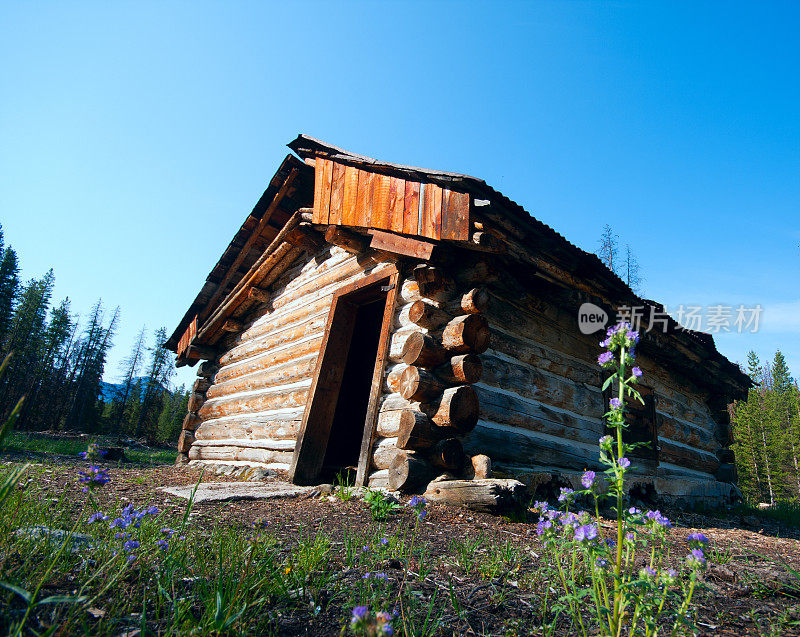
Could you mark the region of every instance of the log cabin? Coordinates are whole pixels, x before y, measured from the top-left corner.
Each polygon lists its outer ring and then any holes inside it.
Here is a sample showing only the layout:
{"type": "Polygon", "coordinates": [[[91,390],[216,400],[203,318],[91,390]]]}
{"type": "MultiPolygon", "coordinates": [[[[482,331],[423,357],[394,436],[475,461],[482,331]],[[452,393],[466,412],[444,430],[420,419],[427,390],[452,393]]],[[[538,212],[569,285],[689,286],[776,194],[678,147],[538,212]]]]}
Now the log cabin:
{"type": "Polygon", "coordinates": [[[291,150],[220,258],[166,344],[177,356],[176,365],[199,365],[178,445],[179,462],[208,467],[253,466],[284,470],[295,484],[315,484],[351,470],[355,484],[419,492],[443,477],[467,486],[496,478],[521,481],[532,496],[546,496],[559,486],[577,486],[582,471],[598,468],[598,440],[603,434],[607,398],[601,389],[605,373],[596,363],[602,332],[584,334],[578,327],[578,309],[590,302],[612,317],[620,307],[645,307],[637,363],[643,369],[642,404],[629,404],[627,439],[651,443],[638,451],[629,489],[640,497],[690,505],[725,501],[737,495],[727,404],[744,397],[751,381],[716,349],[711,336],[680,327],[657,302],[640,298],[595,255],[583,251],[483,181],[469,176],[376,161],[301,134],[288,145],[291,150]]]}

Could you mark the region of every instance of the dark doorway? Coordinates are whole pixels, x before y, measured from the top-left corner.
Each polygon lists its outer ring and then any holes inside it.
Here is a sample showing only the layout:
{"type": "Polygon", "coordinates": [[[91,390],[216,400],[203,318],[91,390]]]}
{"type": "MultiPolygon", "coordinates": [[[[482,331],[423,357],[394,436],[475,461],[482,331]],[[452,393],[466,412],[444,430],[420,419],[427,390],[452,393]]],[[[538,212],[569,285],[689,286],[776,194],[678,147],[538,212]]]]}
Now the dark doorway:
{"type": "Polygon", "coordinates": [[[385,305],[385,292],[381,298],[358,307],[353,327],[353,333],[343,373],[342,382],[332,423],[327,447],[324,458],[321,479],[325,481],[332,481],[338,473],[352,474],[349,478],[354,482],[359,458],[373,375],[378,349],[385,305]]]}
{"type": "Polygon", "coordinates": [[[330,481],[339,473],[350,474],[357,466],[356,484],[364,483],[368,468],[374,424],[378,408],[384,360],[397,292],[396,285],[399,273],[393,266],[344,287],[335,293],[295,450],[290,471],[292,481],[298,484],[314,484],[324,480],[330,481]]]}

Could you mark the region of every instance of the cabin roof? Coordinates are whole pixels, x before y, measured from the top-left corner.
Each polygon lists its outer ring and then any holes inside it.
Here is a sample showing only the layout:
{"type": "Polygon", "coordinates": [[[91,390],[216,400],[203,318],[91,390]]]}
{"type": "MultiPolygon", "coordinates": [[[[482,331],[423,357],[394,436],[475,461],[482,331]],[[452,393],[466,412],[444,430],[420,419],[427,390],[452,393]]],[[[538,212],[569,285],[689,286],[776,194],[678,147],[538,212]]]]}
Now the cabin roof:
{"type": "MultiPolygon", "coordinates": [[[[631,305],[641,305],[663,311],[663,306],[655,301],[640,297],[595,254],[584,251],[552,228],[535,218],[521,206],[480,179],[469,175],[386,162],[351,152],[307,135],[301,134],[287,146],[305,161],[320,158],[371,172],[409,180],[436,184],[442,187],[470,193],[475,199],[490,203],[493,209],[502,211],[503,220],[519,229],[524,242],[532,252],[538,251],[567,265],[567,270],[575,278],[591,281],[592,286],[605,292],[609,299],[631,305]]],[[[175,351],[181,338],[195,316],[208,316],[225,297],[225,292],[237,284],[247,271],[246,263],[236,259],[257,229],[266,210],[277,205],[285,214],[270,222],[277,233],[281,219],[285,220],[302,205],[308,205],[309,189],[313,192],[314,168],[292,155],[287,155],[265,191],[207,278],[203,287],[165,345],[175,351]],[[295,188],[304,192],[306,204],[301,203],[302,194],[289,199],[281,189],[292,172],[300,177],[295,188]],[[232,265],[239,266],[238,271],[230,272],[232,265]]],[[[668,318],[671,336],[698,353],[702,359],[712,364],[717,374],[722,374],[740,397],[752,383],[748,376],[717,351],[712,335],[683,328],[675,320],[668,318]]]]}

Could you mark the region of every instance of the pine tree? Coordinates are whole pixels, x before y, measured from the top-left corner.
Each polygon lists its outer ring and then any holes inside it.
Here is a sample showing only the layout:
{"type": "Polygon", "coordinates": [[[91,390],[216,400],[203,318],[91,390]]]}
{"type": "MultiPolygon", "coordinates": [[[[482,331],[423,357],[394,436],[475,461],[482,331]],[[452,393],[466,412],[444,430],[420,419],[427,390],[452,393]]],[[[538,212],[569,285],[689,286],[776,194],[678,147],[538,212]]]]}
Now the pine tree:
{"type": "Polygon", "coordinates": [[[626,283],[634,293],[639,294],[643,281],[643,277],[641,274],[641,269],[637,259],[632,252],[630,245],[626,243],[625,252],[625,256],[623,265],[626,283]]]}
{"type": "Polygon", "coordinates": [[[11,326],[14,307],[19,291],[19,265],[17,255],[11,246],[4,248],[2,226],[0,226],[0,352],[4,357],[8,350],[5,346],[7,336],[11,326]]]}
{"type": "Polygon", "coordinates": [[[123,362],[122,396],[117,402],[116,416],[114,426],[119,439],[121,438],[123,430],[123,420],[128,403],[131,396],[141,400],[141,395],[133,391],[135,388],[135,382],[142,365],[145,348],[145,344],[146,328],[143,326],[139,332],[130,355],[123,362]]]}
{"type": "MultiPolygon", "coordinates": [[[[174,373],[174,367],[169,350],[164,347],[167,337],[166,328],[160,327],[154,335],[154,345],[149,349],[151,356],[146,376],[142,402],[135,431],[135,437],[140,437],[145,429],[144,425],[153,411],[157,408],[158,400],[168,385],[169,380],[174,373]]],[[[149,423],[147,430],[147,438],[153,440],[155,437],[155,423],[149,423]]]]}
{"type": "Polygon", "coordinates": [[[607,223],[604,227],[600,240],[600,247],[597,254],[602,261],[611,271],[616,273],[618,265],[617,260],[619,249],[619,239],[618,235],[614,234],[613,229],[607,223]]]}
{"type": "Polygon", "coordinates": [[[772,408],[772,416],[776,429],[785,443],[782,448],[788,461],[783,468],[786,475],[788,484],[785,485],[795,499],[800,495],[800,468],[798,468],[798,447],[800,440],[796,439],[794,428],[795,404],[794,381],[791,377],[784,355],[779,349],[775,355],[771,368],[772,408]]]}

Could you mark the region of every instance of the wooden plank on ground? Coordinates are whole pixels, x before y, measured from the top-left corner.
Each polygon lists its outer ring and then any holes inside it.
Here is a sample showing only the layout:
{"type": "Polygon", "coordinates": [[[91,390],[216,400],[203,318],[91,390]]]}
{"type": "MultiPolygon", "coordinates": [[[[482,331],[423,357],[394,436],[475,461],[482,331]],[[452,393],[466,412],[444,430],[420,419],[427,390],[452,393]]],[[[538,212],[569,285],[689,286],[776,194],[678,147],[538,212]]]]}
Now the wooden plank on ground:
{"type": "Polygon", "coordinates": [[[370,247],[374,249],[412,257],[424,260],[430,260],[435,244],[430,242],[373,229],[369,232],[372,236],[370,247]]]}
{"type": "Polygon", "coordinates": [[[462,240],[469,240],[469,204],[470,198],[468,193],[460,193],[448,190],[443,190],[442,215],[441,239],[462,240]]]}
{"type": "Polygon", "coordinates": [[[341,217],[341,225],[352,226],[356,225],[356,203],[358,187],[359,171],[354,167],[348,165],[345,169],[344,180],[344,190],[341,217]]]}
{"type": "Polygon", "coordinates": [[[319,223],[322,224],[328,224],[329,220],[332,176],[333,172],[333,162],[330,160],[323,160],[323,173],[322,178],[319,223]]]}
{"type": "Polygon", "coordinates": [[[419,182],[406,181],[405,186],[404,206],[403,215],[403,233],[414,235],[418,233],[420,186],[419,182]]]}
{"type": "Polygon", "coordinates": [[[337,225],[341,223],[342,209],[345,179],[344,179],[346,167],[342,164],[338,163],[334,163],[333,168],[333,173],[331,191],[330,213],[328,223],[337,225]]]}
{"type": "Polygon", "coordinates": [[[391,178],[389,193],[389,229],[396,232],[403,233],[403,220],[405,189],[405,179],[391,178]]]}

